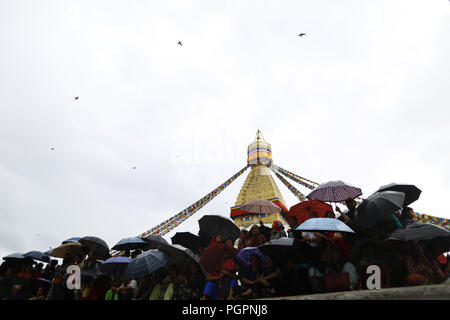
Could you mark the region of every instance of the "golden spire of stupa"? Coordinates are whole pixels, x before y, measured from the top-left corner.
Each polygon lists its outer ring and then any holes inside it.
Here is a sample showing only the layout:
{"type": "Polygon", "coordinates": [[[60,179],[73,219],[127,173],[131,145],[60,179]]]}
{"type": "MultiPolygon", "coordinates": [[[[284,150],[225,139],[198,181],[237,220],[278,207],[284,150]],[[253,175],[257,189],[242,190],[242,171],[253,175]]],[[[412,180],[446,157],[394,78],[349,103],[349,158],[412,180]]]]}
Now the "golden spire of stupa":
{"type": "MultiPolygon", "coordinates": [[[[269,200],[275,203],[280,203],[286,208],[286,204],[271,174],[270,166],[272,165],[272,154],[270,144],[263,139],[260,129],[258,129],[255,139],[248,147],[248,154],[247,163],[251,166],[251,170],[246,179],[242,187],[235,203],[235,207],[233,207],[231,216],[238,226],[246,226],[246,221],[253,223],[256,218],[259,222],[260,217],[247,217],[241,215],[236,207],[240,206],[253,200],[269,200]]],[[[275,220],[283,220],[279,214],[272,214],[263,218],[264,223],[269,223],[275,220]]]]}

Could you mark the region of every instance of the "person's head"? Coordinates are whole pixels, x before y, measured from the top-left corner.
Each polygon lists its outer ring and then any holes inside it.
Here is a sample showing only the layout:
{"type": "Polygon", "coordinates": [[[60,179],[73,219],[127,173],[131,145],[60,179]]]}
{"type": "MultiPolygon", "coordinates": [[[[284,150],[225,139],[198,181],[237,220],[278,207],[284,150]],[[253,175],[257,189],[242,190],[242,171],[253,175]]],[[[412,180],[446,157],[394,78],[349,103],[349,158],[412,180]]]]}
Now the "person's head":
{"type": "Polygon", "coordinates": [[[249,231],[247,230],[241,230],[240,233],[240,238],[241,240],[245,240],[247,239],[249,235],[249,231]]]}
{"type": "Polygon", "coordinates": [[[318,213],[314,211],[312,211],[309,213],[309,217],[312,218],[318,218],[318,213]]]}
{"type": "Polygon", "coordinates": [[[124,255],[126,257],[130,257],[130,250],[125,250],[124,255]]]}
{"type": "Polygon", "coordinates": [[[234,243],[233,239],[228,237],[225,241],[225,244],[230,245],[228,246],[234,247],[234,243]]]}
{"type": "Polygon", "coordinates": [[[215,234],[215,242],[220,243],[222,242],[222,235],[221,234],[217,234],[216,236],[215,234]]]}
{"type": "Polygon", "coordinates": [[[176,279],[179,272],[179,269],[174,265],[170,265],[172,266],[169,266],[168,270],[169,274],[172,278],[172,279],[176,279]]]}
{"type": "Polygon", "coordinates": [[[79,264],[81,263],[81,255],[75,255],[74,258],[74,264],[78,265],[79,264]]]}
{"type": "Polygon", "coordinates": [[[250,230],[250,236],[255,236],[259,234],[259,229],[258,225],[253,225],[250,230]]]}
{"type": "Polygon", "coordinates": [[[202,245],[200,244],[199,244],[195,247],[195,251],[194,253],[198,254],[202,254],[202,253],[204,249],[202,245]]]}
{"type": "Polygon", "coordinates": [[[50,265],[52,265],[50,266],[54,268],[58,265],[58,261],[56,260],[51,260],[50,265]]]}
{"type": "Polygon", "coordinates": [[[407,218],[410,219],[412,219],[414,216],[414,212],[412,208],[411,207],[407,207],[402,210],[402,215],[407,218]]]}
{"type": "Polygon", "coordinates": [[[325,217],[328,218],[336,218],[336,216],[334,212],[332,211],[328,211],[325,213],[325,217]]]}
{"type": "Polygon", "coordinates": [[[189,268],[190,266],[190,271],[191,275],[197,274],[199,272],[198,265],[196,263],[192,262],[191,261],[189,268]]]}
{"type": "Polygon", "coordinates": [[[251,256],[251,268],[253,272],[259,273],[261,270],[261,264],[260,257],[255,254],[251,256]]]}
{"type": "Polygon", "coordinates": [[[43,287],[39,287],[36,293],[36,296],[43,296],[44,294],[44,289],[43,287]]]}
{"type": "Polygon", "coordinates": [[[347,199],[346,201],[345,199],[345,204],[349,210],[352,210],[356,208],[356,203],[354,199],[347,199]]]}
{"type": "Polygon", "coordinates": [[[288,216],[287,219],[287,221],[290,227],[292,228],[296,226],[297,224],[297,217],[293,216],[288,216]]]}
{"type": "Polygon", "coordinates": [[[33,270],[33,268],[31,264],[27,264],[26,266],[25,264],[24,271],[27,273],[31,273],[33,270]]]}
{"type": "Polygon", "coordinates": [[[183,270],[180,270],[180,272],[178,274],[177,280],[181,282],[186,280],[187,279],[186,274],[183,270]]]}
{"type": "Polygon", "coordinates": [[[131,253],[130,258],[132,258],[133,259],[137,257],[138,254],[136,250],[135,250],[131,253]]]}
{"type": "Polygon", "coordinates": [[[71,263],[72,261],[72,255],[70,253],[66,253],[64,256],[63,261],[63,263],[71,263]]]}
{"type": "Polygon", "coordinates": [[[279,231],[281,231],[285,229],[285,228],[282,222],[277,220],[275,220],[272,225],[272,230],[279,231]]]}

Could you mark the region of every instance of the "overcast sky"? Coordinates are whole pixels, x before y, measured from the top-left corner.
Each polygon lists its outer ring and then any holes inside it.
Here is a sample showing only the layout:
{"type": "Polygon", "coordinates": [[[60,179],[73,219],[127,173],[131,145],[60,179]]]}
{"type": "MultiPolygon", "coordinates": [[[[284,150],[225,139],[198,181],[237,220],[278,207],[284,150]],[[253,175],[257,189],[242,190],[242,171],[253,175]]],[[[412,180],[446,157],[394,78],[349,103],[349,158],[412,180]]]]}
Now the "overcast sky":
{"type": "MultiPolygon", "coordinates": [[[[362,188],[363,196],[368,196],[380,186],[391,182],[416,184],[422,191],[421,198],[411,206],[418,212],[450,218],[447,202],[450,192],[450,110],[450,2],[446,0],[364,1],[249,1],[195,1],[191,0],[163,1],[0,0],[0,255],[33,250],[46,250],[73,236],[99,236],[112,246],[122,238],[138,235],[177,213],[205,195],[246,165],[247,145],[252,142],[258,128],[272,147],[274,164],[317,182],[340,179],[362,188]]],[[[198,232],[198,219],[205,214],[221,214],[227,217],[249,170],[209,204],[165,237],[168,241],[176,231],[198,232]]],[[[276,181],[289,207],[299,202],[280,181],[276,181]]],[[[294,183],[306,195],[310,190],[294,183]]]]}

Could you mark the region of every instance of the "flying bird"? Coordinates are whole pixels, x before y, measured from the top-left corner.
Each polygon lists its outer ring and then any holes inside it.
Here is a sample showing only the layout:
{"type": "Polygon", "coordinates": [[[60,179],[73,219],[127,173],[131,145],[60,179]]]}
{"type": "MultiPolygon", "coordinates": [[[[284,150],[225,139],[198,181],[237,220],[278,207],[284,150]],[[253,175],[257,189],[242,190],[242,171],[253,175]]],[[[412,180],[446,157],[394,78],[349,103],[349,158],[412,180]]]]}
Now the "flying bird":
{"type": "Polygon", "coordinates": [[[297,35],[301,37],[307,35],[304,33],[299,33],[301,34],[297,35]]]}
{"type": "Polygon", "coordinates": [[[133,168],[134,169],[136,169],[135,165],[133,168]]]}
{"type": "Polygon", "coordinates": [[[182,44],[180,40],[177,44],[181,46],[182,46],[182,44]]]}
{"type": "Polygon", "coordinates": [[[54,147],[52,147],[51,150],[54,150],[54,147]]]}
{"type": "Polygon", "coordinates": [[[75,100],[78,100],[79,98],[79,96],[77,96],[76,95],[75,100]]]}

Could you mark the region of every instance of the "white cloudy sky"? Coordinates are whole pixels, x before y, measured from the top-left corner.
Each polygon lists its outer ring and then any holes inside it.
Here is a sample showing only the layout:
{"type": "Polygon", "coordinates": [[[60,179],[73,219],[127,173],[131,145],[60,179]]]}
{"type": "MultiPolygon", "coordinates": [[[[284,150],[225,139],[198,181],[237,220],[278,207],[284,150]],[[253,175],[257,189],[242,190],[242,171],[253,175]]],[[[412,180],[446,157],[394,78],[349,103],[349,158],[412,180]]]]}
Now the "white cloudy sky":
{"type": "MultiPolygon", "coordinates": [[[[274,161],[279,166],[318,182],[340,179],[361,187],[366,197],[381,185],[393,182],[413,183],[423,190],[422,196],[412,207],[419,212],[450,218],[447,201],[450,190],[450,136],[448,125],[450,118],[450,2],[446,0],[364,1],[232,1],[187,0],[163,1],[0,0],[0,254],[48,249],[73,236],[93,235],[104,238],[111,247],[121,238],[140,234],[188,206],[222,183],[246,164],[246,149],[259,127],[272,146],[274,161]],[[308,34],[302,38],[296,36],[301,32],[308,34]]],[[[245,178],[245,174],[200,211],[174,231],[198,231],[198,218],[205,214],[228,215],[245,178]]],[[[290,207],[297,202],[284,185],[277,183],[290,207]]]]}

